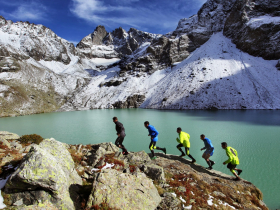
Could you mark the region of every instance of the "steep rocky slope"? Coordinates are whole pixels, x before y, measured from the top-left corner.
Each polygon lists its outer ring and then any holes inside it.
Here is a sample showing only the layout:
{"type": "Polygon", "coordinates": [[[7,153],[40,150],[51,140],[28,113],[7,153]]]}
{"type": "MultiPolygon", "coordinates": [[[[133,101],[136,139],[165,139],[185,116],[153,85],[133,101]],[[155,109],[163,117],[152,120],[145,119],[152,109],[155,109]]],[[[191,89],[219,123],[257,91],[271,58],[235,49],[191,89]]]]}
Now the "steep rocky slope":
{"type": "Polygon", "coordinates": [[[5,143],[0,145],[0,187],[1,192],[0,200],[3,196],[4,204],[0,201],[0,206],[9,209],[82,209],[150,209],[172,209],[176,210],[187,209],[197,209],[201,208],[210,209],[268,209],[262,200],[263,195],[259,189],[246,180],[234,181],[233,177],[214,170],[208,170],[197,164],[191,164],[189,160],[173,155],[168,155],[157,153],[158,158],[152,161],[145,151],[133,152],[125,156],[120,152],[118,147],[111,143],[103,143],[91,145],[68,145],[52,139],[44,139],[38,145],[34,143],[30,145],[23,144],[19,136],[8,132],[0,132],[1,137],[0,142],[5,143]]]}

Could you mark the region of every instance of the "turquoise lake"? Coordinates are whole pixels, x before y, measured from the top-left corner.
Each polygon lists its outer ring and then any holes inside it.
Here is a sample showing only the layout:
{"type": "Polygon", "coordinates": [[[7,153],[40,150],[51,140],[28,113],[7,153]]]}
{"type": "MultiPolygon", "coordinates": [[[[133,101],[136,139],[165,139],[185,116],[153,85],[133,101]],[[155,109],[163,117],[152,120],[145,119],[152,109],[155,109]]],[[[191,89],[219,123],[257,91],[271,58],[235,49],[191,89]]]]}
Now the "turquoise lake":
{"type": "Polygon", "coordinates": [[[226,142],[238,151],[240,162],[239,168],[244,170],[240,177],[251,182],[259,188],[264,194],[264,201],[270,209],[280,209],[280,166],[279,162],[280,146],[280,110],[226,110],[212,111],[196,110],[176,111],[170,110],[166,111],[141,109],[127,109],[123,110],[93,110],[42,114],[9,118],[0,118],[0,130],[16,133],[20,135],[37,133],[46,139],[52,137],[59,141],[71,144],[92,144],[104,142],[115,142],[116,137],[115,125],[112,121],[112,117],[117,116],[124,125],[127,135],[123,143],[129,151],[137,151],[144,150],[149,153],[148,146],[150,142],[147,129],[143,125],[144,121],[149,121],[159,132],[159,140],[156,146],[166,147],[168,154],[180,155],[180,153],[176,148],[177,143],[176,140],[177,135],[176,128],[180,127],[191,136],[190,140],[191,144],[190,152],[199,164],[206,167],[206,161],[201,157],[203,152],[199,149],[205,146],[199,137],[202,133],[211,139],[215,148],[215,152],[212,158],[216,163],[213,169],[221,171],[227,174],[231,174],[227,168],[222,164],[227,158],[225,152],[221,147],[221,142],[226,142]]]}

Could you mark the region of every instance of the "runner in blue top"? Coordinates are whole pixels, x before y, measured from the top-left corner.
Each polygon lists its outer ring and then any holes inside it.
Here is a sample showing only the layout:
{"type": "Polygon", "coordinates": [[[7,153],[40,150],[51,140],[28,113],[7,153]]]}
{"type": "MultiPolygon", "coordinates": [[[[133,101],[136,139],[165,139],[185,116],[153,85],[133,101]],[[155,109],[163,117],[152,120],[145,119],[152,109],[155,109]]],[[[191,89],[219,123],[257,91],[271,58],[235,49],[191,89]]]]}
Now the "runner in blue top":
{"type": "Polygon", "coordinates": [[[148,121],[145,121],[144,124],[144,126],[148,129],[149,133],[148,137],[149,136],[151,136],[151,142],[149,146],[149,148],[151,151],[152,155],[152,159],[155,159],[156,158],[154,154],[154,149],[161,150],[166,154],[166,148],[164,148],[156,147],[156,143],[158,140],[158,136],[159,132],[156,130],[154,126],[150,125],[148,121]]]}
{"type": "Polygon", "coordinates": [[[214,151],[214,146],[212,144],[210,139],[205,137],[205,135],[203,134],[201,134],[200,137],[201,140],[203,140],[205,147],[201,148],[201,151],[206,149],[207,150],[203,153],[202,158],[204,158],[209,166],[209,167],[207,168],[211,170],[213,165],[216,163],[208,158],[211,158],[209,157],[213,155],[214,151]]]}

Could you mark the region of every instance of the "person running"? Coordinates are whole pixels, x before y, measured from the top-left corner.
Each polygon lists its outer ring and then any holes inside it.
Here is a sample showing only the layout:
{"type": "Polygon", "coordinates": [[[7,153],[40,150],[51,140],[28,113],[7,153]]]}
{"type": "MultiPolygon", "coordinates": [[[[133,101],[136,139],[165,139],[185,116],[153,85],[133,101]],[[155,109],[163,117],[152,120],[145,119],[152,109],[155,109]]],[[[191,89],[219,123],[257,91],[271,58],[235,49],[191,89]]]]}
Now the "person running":
{"type": "Polygon", "coordinates": [[[182,157],[186,155],[187,155],[192,159],[192,163],[195,163],[196,161],[189,152],[190,146],[190,140],[189,142],[190,135],[187,133],[182,131],[182,130],[179,126],[177,129],[177,133],[179,134],[179,138],[177,137],[176,139],[179,144],[177,145],[177,149],[183,153],[179,156],[182,157]],[[186,154],[185,154],[181,148],[181,147],[185,147],[185,150],[186,154]]]}
{"type": "Polygon", "coordinates": [[[237,169],[236,167],[239,163],[239,160],[237,152],[234,148],[227,146],[227,144],[226,142],[222,142],[221,144],[222,148],[226,150],[226,153],[229,158],[227,161],[223,162],[224,165],[228,163],[227,168],[229,168],[231,172],[236,176],[235,180],[238,181],[242,179],[238,176],[240,175],[242,171],[241,169],[237,169]],[[237,173],[235,171],[236,169],[237,173]]]}
{"type": "Polygon", "coordinates": [[[205,135],[203,134],[201,134],[200,137],[201,140],[203,140],[205,147],[201,148],[201,151],[206,149],[207,150],[203,153],[202,158],[204,158],[209,166],[208,169],[212,170],[212,166],[216,163],[214,161],[210,160],[210,156],[212,156],[214,152],[214,148],[212,144],[210,139],[209,138],[205,138],[205,135]]]}
{"type": "Polygon", "coordinates": [[[149,146],[149,148],[152,154],[152,158],[150,159],[156,159],[155,154],[154,156],[154,151],[153,151],[154,149],[161,150],[166,154],[166,148],[161,148],[156,146],[156,144],[158,140],[158,136],[159,132],[156,130],[154,126],[150,125],[150,124],[147,120],[146,122],[145,120],[144,125],[148,130],[149,134],[148,136],[151,136],[151,142],[149,146]]]}
{"type": "Polygon", "coordinates": [[[115,145],[120,148],[122,149],[122,154],[127,156],[128,152],[124,145],[123,146],[123,142],[125,137],[126,136],[124,127],[122,123],[118,121],[118,118],[117,117],[113,117],[113,122],[114,122],[116,126],[115,128],[117,132],[117,136],[118,136],[115,142],[115,145]]]}

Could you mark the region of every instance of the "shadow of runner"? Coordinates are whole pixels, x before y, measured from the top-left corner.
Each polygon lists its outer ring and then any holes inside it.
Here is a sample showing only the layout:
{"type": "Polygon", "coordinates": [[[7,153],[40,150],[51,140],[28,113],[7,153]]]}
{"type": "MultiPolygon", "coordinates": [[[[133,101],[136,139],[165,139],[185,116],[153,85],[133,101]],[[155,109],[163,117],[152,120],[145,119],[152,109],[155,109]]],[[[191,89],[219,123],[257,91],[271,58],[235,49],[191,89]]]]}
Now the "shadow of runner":
{"type": "MultiPolygon", "coordinates": [[[[182,157],[180,157],[176,155],[166,154],[166,155],[162,153],[155,153],[156,156],[165,158],[167,159],[180,161],[182,163],[187,164],[193,169],[201,173],[204,173],[215,177],[224,179],[233,181],[234,177],[223,173],[219,171],[213,170],[209,170],[202,166],[195,163],[193,164],[192,165],[191,161],[186,159],[182,157]]],[[[247,183],[251,183],[247,181],[242,179],[242,181],[246,182],[247,183]]]]}

